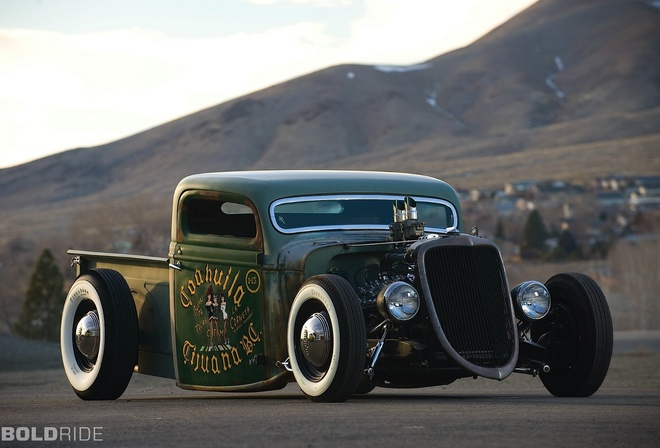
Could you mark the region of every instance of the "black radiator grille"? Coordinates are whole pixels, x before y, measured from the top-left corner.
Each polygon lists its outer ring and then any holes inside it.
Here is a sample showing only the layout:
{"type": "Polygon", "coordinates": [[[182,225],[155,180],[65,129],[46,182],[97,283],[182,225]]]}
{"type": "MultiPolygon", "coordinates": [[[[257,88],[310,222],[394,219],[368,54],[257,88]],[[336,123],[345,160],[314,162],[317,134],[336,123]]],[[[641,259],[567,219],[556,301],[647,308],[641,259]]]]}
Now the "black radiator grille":
{"type": "Polygon", "coordinates": [[[451,347],[464,359],[473,364],[487,368],[503,366],[510,359],[515,348],[513,323],[503,267],[497,250],[490,246],[439,246],[426,251],[423,261],[433,304],[443,331],[451,347]]]}

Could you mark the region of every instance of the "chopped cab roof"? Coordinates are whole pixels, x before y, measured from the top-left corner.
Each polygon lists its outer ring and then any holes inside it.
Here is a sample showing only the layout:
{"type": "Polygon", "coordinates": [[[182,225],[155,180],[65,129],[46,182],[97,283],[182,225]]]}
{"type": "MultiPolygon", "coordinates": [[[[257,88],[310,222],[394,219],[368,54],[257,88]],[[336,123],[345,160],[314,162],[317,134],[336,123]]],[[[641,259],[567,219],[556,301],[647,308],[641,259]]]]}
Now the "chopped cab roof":
{"type": "Polygon", "coordinates": [[[427,176],[413,174],[367,171],[298,170],[266,170],[262,171],[240,171],[197,174],[184,178],[176,188],[175,201],[187,190],[201,190],[220,191],[245,195],[259,208],[266,207],[275,200],[286,197],[322,194],[387,194],[435,197],[445,199],[458,205],[458,199],[453,188],[443,181],[427,176]]]}

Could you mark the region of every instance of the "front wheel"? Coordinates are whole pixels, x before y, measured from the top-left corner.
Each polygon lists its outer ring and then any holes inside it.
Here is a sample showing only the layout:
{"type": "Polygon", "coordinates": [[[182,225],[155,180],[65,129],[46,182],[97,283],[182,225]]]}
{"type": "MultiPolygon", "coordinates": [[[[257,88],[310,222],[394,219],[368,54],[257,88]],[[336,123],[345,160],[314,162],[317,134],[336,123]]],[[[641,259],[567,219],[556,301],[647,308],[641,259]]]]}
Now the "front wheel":
{"type": "Polygon", "coordinates": [[[137,361],[138,333],[138,322],[135,304],[130,290],[124,278],[117,271],[106,269],[97,269],[79,277],[72,286],[64,304],[60,334],[61,352],[63,364],[67,377],[76,394],[83,400],[110,400],[118,398],[126,389],[137,361]]]}
{"type": "Polygon", "coordinates": [[[607,373],[611,359],[613,342],[613,329],[610,311],[604,295],[597,283],[587,275],[576,273],[564,273],[553,276],[546,284],[552,300],[551,309],[547,316],[531,326],[532,339],[547,348],[547,364],[551,367],[549,372],[540,374],[540,378],[548,391],[555,396],[568,397],[584,397],[592,395],[599,389],[607,373]]]}
{"type": "Polygon", "coordinates": [[[291,367],[297,383],[305,395],[312,401],[325,402],[340,402],[346,400],[356,392],[363,373],[366,356],[366,333],[364,321],[358,299],[353,289],[344,278],[334,275],[318,275],[307,280],[300,289],[293,302],[287,328],[287,343],[291,367]]]}

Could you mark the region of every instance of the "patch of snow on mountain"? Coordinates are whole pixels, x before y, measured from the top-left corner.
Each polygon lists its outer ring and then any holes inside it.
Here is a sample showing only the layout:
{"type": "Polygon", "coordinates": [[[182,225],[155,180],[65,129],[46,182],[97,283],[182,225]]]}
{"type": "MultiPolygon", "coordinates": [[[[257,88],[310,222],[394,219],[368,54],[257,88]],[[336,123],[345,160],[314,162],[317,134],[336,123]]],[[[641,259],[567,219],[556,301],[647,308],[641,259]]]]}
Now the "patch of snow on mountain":
{"type": "Polygon", "coordinates": [[[466,124],[464,123],[457,117],[447,110],[442,107],[438,104],[437,91],[440,85],[436,82],[432,89],[426,91],[426,95],[424,101],[441,115],[450,120],[459,128],[466,128],[466,124]]]}
{"type": "Polygon", "coordinates": [[[432,107],[435,108],[437,107],[437,103],[436,99],[437,95],[435,91],[432,91],[431,93],[430,91],[425,99],[425,102],[432,107]]]}
{"type": "Polygon", "coordinates": [[[349,79],[354,79],[355,77],[355,73],[351,71],[346,74],[346,77],[349,79]]]}
{"type": "Polygon", "coordinates": [[[549,75],[545,80],[545,84],[551,89],[552,89],[555,94],[558,98],[563,98],[565,97],[565,93],[559,89],[557,85],[554,82],[554,75],[549,75]]]}
{"type": "MultiPolygon", "coordinates": [[[[557,85],[554,81],[555,73],[552,73],[547,76],[545,80],[545,84],[551,89],[558,98],[565,98],[565,93],[559,89],[557,85]]],[[[559,73],[564,70],[564,66],[562,61],[559,56],[555,56],[554,61],[556,67],[559,73]]]]}
{"type": "Polygon", "coordinates": [[[422,63],[424,64],[419,64],[404,66],[380,65],[374,66],[374,69],[382,72],[393,73],[401,73],[431,68],[434,65],[431,63],[422,63]]]}

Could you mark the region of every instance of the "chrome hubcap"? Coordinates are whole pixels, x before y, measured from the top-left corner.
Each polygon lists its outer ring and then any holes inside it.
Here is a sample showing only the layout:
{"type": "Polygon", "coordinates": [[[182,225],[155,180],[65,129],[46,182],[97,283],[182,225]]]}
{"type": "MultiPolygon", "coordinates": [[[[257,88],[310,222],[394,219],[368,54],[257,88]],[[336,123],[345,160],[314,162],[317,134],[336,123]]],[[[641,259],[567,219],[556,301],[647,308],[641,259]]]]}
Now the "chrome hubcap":
{"type": "Polygon", "coordinates": [[[87,359],[92,360],[98,355],[100,343],[100,325],[98,315],[96,311],[90,311],[81,318],[76,327],[75,338],[77,347],[80,353],[84,355],[87,359]]]}
{"type": "Polygon", "coordinates": [[[305,358],[316,367],[321,367],[326,363],[332,351],[332,334],[329,317],[325,311],[321,313],[315,313],[303,324],[300,335],[301,347],[302,352],[305,358]]]}

